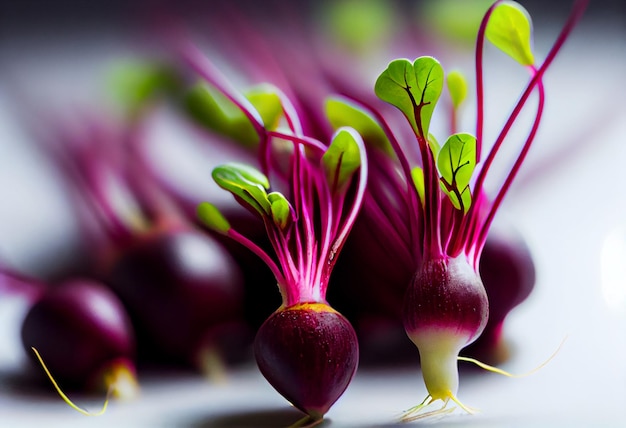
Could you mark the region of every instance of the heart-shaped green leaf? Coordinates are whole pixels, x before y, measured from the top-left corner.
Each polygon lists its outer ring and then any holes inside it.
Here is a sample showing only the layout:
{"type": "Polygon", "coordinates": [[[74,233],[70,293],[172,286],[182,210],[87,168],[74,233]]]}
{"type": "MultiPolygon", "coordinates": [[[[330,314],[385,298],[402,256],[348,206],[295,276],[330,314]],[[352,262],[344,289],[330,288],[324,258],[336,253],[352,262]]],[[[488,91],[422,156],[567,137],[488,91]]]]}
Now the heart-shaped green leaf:
{"type": "Polygon", "coordinates": [[[352,128],[342,127],[334,135],[330,145],[322,157],[322,162],[328,183],[329,183],[332,192],[341,192],[345,187],[356,170],[360,167],[361,157],[357,139],[361,139],[360,135],[352,128]]]}
{"type": "Polygon", "coordinates": [[[505,53],[524,66],[529,66],[534,64],[534,57],[532,51],[532,25],[530,16],[526,10],[519,4],[513,1],[506,1],[497,5],[493,11],[488,21],[485,34],[488,40],[505,53]]]}
{"type": "Polygon", "coordinates": [[[227,234],[231,227],[229,223],[216,206],[208,202],[203,202],[198,205],[197,210],[197,216],[202,222],[204,224],[212,230],[216,231],[222,234],[227,234]]]}
{"type": "Polygon", "coordinates": [[[248,165],[242,164],[233,163],[215,167],[211,175],[216,183],[224,189],[230,192],[244,202],[263,216],[271,214],[270,202],[266,190],[269,189],[269,182],[266,176],[256,169],[248,165]]]}
{"type": "Polygon", "coordinates": [[[428,131],[433,112],[442,90],[444,81],[444,71],[440,64],[434,57],[419,57],[412,63],[406,59],[393,60],[378,78],[375,84],[375,92],[378,97],[400,109],[408,119],[417,135],[424,138],[428,135],[428,131]]]}
{"type": "Polygon", "coordinates": [[[465,191],[469,189],[470,180],[476,165],[476,138],[470,134],[464,133],[458,133],[449,137],[441,149],[437,161],[437,167],[441,176],[441,180],[445,190],[451,197],[452,202],[460,210],[462,201],[463,203],[462,207],[466,213],[469,206],[465,204],[467,196],[471,199],[471,194],[464,196],[465,191]]]}
{"type": "Polygon", "coordinates": [[[326,100],[325,111],[327,117],[332,126],[335,130],[342,127],[347,126],[354,128],[361,136],[366,144],[376,147],[391,155],[393,152],[389,141],[378,121],[365,111],[354,103],[347,99],[338,97],[331,97],[326,100]]]}
{"type": "Polygon", "coordinates": [[[476,138],[470,134],[464,133],[458,133],[449,137],[441,149],[438,156],[437,165],[440,174],[443,179],[450,184],[457,183],[458,187],[462,188],[468,185],[475,167],[476,151],[476,138]]]}

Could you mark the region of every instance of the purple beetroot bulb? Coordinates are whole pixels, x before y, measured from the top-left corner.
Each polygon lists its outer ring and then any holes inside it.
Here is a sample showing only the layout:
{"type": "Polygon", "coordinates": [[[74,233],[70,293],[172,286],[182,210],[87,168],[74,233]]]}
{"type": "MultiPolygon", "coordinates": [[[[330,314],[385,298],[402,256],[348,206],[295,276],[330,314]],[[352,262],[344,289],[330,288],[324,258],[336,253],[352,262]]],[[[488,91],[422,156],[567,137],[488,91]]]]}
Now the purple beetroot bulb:
{"type": "Polygon", "coordinates": [[[380,209],[390,205],[379,188],[380,206],[374,200],[370,205],[373,214],[387,229],[399,246],[403,246],[419,264],[406,292],[403,304],[402,319],[406,333],[419,350],[422,374],[428,394],[422,402],[405,412],[401,420],[408,421],[453,411],[448,405],[457,406],[469,413],[474,412],[457,398],[459,352],[481,335],[487,323],[490,304],[479,271],[482,253],[493,221],[535,138],[544,111],[545,93],[542,77],[587,7],[587,0],[578,0],[567,21],[543,62],[536,65],[531,46],[532,37],[510,38],[517,24],[510,24],[517,19],[525,28],[531,28],[529,14],[518,3],[497,1],[486,11],[477,33],[476,54],[476,79],[477,95],[476,135],[457,131],[456,110],[465,97],[464,78],[460,75],[446,74],[438,60],[428,56],[419,57],[412,62],[406,59],[392,60],[375,82],[375,93],[382,100],[397,108],[410,124],[415,136],[415,146],[419,152],[421,164],[413,167],[410,157],[391,131],[389,124],[379,115],[381,125],[398,159],[405,187],[391,177],[388,181],[395,194],[405,196],[407,212],[415,214],[407,216],[408,224],[402,224],[402,213],[386,213],[380,209]],[[530,71],[530,77],[511,114],[483,157],[484,122],[483,49],[487,39],[530,71]],[[532,125],[515,161],[493,196],[487,193],[485,182],[498,152],[532,93],[537,93],[537,107],[532,125]],[[446,82],[452,101],[450,134],[441,147],[429,133],[431,117],[446,82]],[[424,411],[434,401],[442,401],[442,407],[432,412],[424,411]],[[517,55],[520,46],[528,55],[517,55]]]}
{"type": "Polygon", "coordinates": [[[113,389],[113,395],[134,394],[136,389],[135,358],[136,347],[134,334],[131,323],[122,304],[112,291],[102,284],[88,279],[74,279],[51,288],[30,308],[22,324],[21,333],[22,344],[27,354],[34,358],[32,347],[37,349],[54,378],[64,387],[83,389],[113,389]]]}
{"type": "Polygon", "coordinates": [[[474,340],[476,331],[482,332],[489,315],[487,294],[480,278],[462,258],[449,258],[445,260],[431,260],[423,264],[412,280],[407,288],[404,299],[404,308],[419,308],[418,316],[413,314],[405,322],[405,329],[410,330],[430,328],[436,329],[449,328],[459,333],[466,333],[468,340],[463,346],[474,340]]]}
{"type": "Polygon", "coordinates": [[[128,311],[137,333],[138,353],[141,360],[181,363],[208,371],[209,375],[218,374],[219,364],[209,367],[205,365],[208,361],[222,362],[219,346],[222,339],[232,344],[231,337],[239,325],[242,337],[248,336],[247,327],[241,320],[243,293],[238,268],[228,253],[214,238],[185,220],[174,202],[154,179],[141,155],[141,146],[144,142],[142,115],[137,115],[131,123],[111,123],[104,115],[87,114],[76,129],[63,125],[56,139],[60,142],[55,159],[61,170],[94,217],[85,222],[85,234],[97,238],[91,241],[96,274],[114,290],[128,311]]]}
{"type": "MultiPolygon", "coordinates": [[[[360,216],[348,241],[342,258],[337,265],[337,279],[346,285],[332,289],[340,293],[329,297],[334,301],[338,301],[335,306],[355,324],[361,347],[361,360],[365,363],[414,362],[414,349],[406,339],[400,315],[407,287],[411,280],[414,268],[403,263],[401,257],[394,257],[391,251],[385,251],[387,244],[382,236],[365,220],[365,212],[360,216]],[[350,284],[358,285],[358,293],[350,288],[350,284]],[[342,280],[347,276],[358,279],[354,281],[342,280]]],[[[535,268],[531,253],[522,235],[507,223],[497,223],[490,231],[480,261],[480,273],[489,301],[489,318],[482,335],[464,350],[462,354],[480,359],[490,364],[503,362],[508,358],[509,352],[502,329],[506,317],[511,310],[525,300],[531,293],[535,283],[535,268]]]]}
{"type": "MultiPolygon", "coordinates": [[[[227,160],[236,160],[243,163],[256,163],[256,157],[249,148],[245,148],[192,122],[190,118],[162,105],[151,110],[143,120],[144,137],[142,150],[137,150],[136,154],[144,166],[146,174],[174,202],[190,223],[197,223],[196,206],[209,194],[235,228],[248,236],[265,240],[265,228],[262,222],[233,199],[224,195],[216,184],[203,179],[193,183],[181,182],[180,169],[172,170],[167,151],[158,157],[152,156],[151,149],[162,147],[175,147],[177,156],[182,156],[191,166],[196,164],[204,169],[209,169],[227,160]],[[177,141],[168,141],[167,136],[178,135],[177,141]]],[[[236,262],[243,278],[243,318],[252,331],[256,331],[262,323],[275,309],[280,303],[280,297],[266,293],[266,287],[275,287],[275,278],[265,264],[247,249],[220,234],[208,232],[221,244],[236,262]]]]}
{"type": "Polygon", "coordinates": [[[270,316],[260,328],[255,339],[255,355],[260,371],[272,386],[296,407],[316,420],[321,418],[338,399],[348,386],[357,368],[358,362],[358,343],[356,334],[346,318],[326,304],[320,303],[303,303],[280,309],[270,316]]]}
{"type": "Polygon", "coordinates": [[[458,387],[457,359],[459,351],[480,336],[487,322],[489,314],[489,305],[485,289],[480,278],[469,264],[464,256],[442,260],[430,260],[424,263],[412,280],[406,290],[403,307],[403,320],[405,329],[409,337],[419,350],[421,367],[426,387],[433,400],[448,400],[451,394],[455,394],[458,387]],[[442,377],[446,377],[446,381],[442,382],[442,377]]]}
{"type": "Polygon", "coordinates": [[[249,333],[241,321],[243,312],[243,292],[240,273],[234,261],[222,246],[204,232],[190,228],[180,228],[164,231],[156,231],[136,239],[113,259],[108,270],[109,284],[124,303],[140,333],[141,358],[188,363],[200,365],[203,353],[219,348],[220,329],[231,332],[237,331],[243,338],[249,333]]]}
{"type": "Polygon", "coordinates": [[[181,53],[200,75],[230,99],[252,124],[259,138],[261,170],[249,165],[234,162],[213,168],[212,175],[215,182],[234,196],[235,200],[263,221],[273,253],[234,228],[214,204],[205,201],[197,207],[198,218],[210,229],[241,244],[261,259],[274,275],[282,300],[281,306],[259,328],[255,341],[255,355],[259,368],[271,385],[290,402],[308,415],[307,419],[317,423],[343,393],[354,375],[358,361],[358,346],[356,334],[347,319],[328,306],[326,292],[334,265],[362,205],[367,179],[367,157],[362,138],[353,128],[339,128],[327,143],[305,136],[298,112],[284,94],[277,93],[282,113],[289,129],[275,129],[276,124],[262,122],[244,99],[224,83],[225,79],[192,43],[183,45],[181,53]],[[274,140],[289,143],[293,150],[278,150],[274,140]],[[270,184],[270,178],[281,182],[276,188],[270,184]]]}

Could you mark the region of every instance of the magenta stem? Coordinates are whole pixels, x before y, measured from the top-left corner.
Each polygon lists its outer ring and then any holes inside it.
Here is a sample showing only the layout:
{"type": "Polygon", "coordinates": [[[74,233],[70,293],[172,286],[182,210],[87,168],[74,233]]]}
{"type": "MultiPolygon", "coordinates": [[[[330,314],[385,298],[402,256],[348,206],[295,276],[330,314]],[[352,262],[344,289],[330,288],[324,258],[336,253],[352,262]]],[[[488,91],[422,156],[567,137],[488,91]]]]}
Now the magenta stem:
{"type": "MultiPolygon", "coordinates": [[[[325,260],[330,254],[331,243],[332,237],[336,235],[337,231],[337,225],[334,219],[340,219],[340,213],[339,216],[333,211],[335,206],[341,207],[341,205],[335,205],[336,200],[333,200],[330,190],[322,181],[325,178],[319,175],[317,182],[317,188],[321,193],[319,196],[321,237],[322,241],[320,248],[320,260],[325,260]]],[[[330,273],[325,262],[322,266],[318,267],[316,274],[315,283],[320,284],[320,295],[325,297],[330,273]]]]}
{"type": "Polygon", "coordinates": [[[364,197],[367,184],[368,171],[367,156],[365,147],[363,142],[360,138],[356,138],[357,145],[359,146],[360,158],[360,166],[359,171],[358,186],[355,197],[350,208],[350,210],[332,246],[327,269],[329,273],[336,262],[336,255],[339,253],[345,242],[346,237],[354,224],[359,211],[363,202],[364,197]]]}
{"type": "Polygon", "coordinates": [[[299,216],[298,220],[302,222],[305,246],[303,265],[304,268],[300,275],[304,274],[305,284],[312,286],[312,272],[317,262],[315,252],[316,252],[315,245],[316,240],[313,222],[314,213],[312,202],[312,188],[309,176],[306,172],[303,163],[306,163],[306,156],[304,152],[304,148],[299,143],[294,149],[295,166],[293,176],[294,193],[296,200],[300,200],[300,206],[298,212],[299,216]]]}
{"type": "Polygon", "coordinates": [[[476,146],[476,165],[480,162],[481,157],[483,136],[484,120],[484,99],[483,66],[483,58],[485,35],[487,25],[491,15],[498,4],[502,2],[502,0],[496,0],[487,11],[481,22],[478,32],[475,54],[476,91],[477,112],[476,125],[476,137],[477,141],[476,146]]]}
{"type": "Polygon", "coordinates": [[[508,191],[524,160],[525,159],[535,137],[542,117],[545,101],[545,93],[543,84],[540,80],[537,87],[539,93],[539,97],[536,117],[530,132],[524,145],[517,159],[496,196],[482,225],[476,241],[476,257],[479,257],[487,236],[490,227],[494,217],[501,204],[504,197],[508,191]]]}
{"type": "Polygon", "coordinates": [[[68,159],[64,161],[61,153],[57,158],[61,171],[68,179],[72,179],[80,193],[80,197],[91,206],[108,238],[115,243],[134,235],[131,226],[123,222],[115,208],[112,204],[106,188],[107,173],[121,185],[126,185],[122,172],[115,168],[111,159],[107,157],[108,153],[102,153],[98,149],[120,143],[116,141],[111,141],[103,137],[108,131],[101,126],[97,125],[91,117],[84,117],[84,121],[87,125],[88,134],[81,137],[70,135],[69,130],[58,137],[65,139],[69,146],[66,150],[68,159]]]}
{"type": "Polygon", "coordinates": [[[220,91],[227,98],[237,106],[248,119],[254,128],[261,141],[265,138],[266,132],[262,119],[256,110],[249,101],[238,92],[206,56],[200,51],[198,47],[185,38],[179,45],[179,53],[184,61],[200,76],[220,91]]]}
{"type": "MultiPolygon", "coordinates": [[[[589,0],[577,0],[574,5],[571,12],[566,22],[541,66],[536,71],[531,79],[498,137],[479,173],[474,191],[474,195],[481,193],[486,175],[494,159],[496,154],[508,133],[534,89],[538,86],[542,86],[542,77],[562,47],[569,35],[583,15],[589,0]]],[[[478,237],[479,241],[474,242],[476,230],[467,229],[467,247],[468,251],[475,243],[479,244],[479,249],[483,244],[490,224],[496,211],[492,209],[488,226],[483,225],[478,233],[478,237]]],[[[499,193],[501,200],[507,192],[510,185],[519,168],[514,167],[499,193]]],[[[538,125],[539,118],[538,116],[525,146],[530,146],[536,132],[535,125],[538,125]]],[[[469,209],[473,216],[476,211],[475,204],[469,209]]],[[[479,257],[481,251],[476,251],[475,257],[479,257]]],[[[526,147],[523,153],[529,151],[526,147]]]]}
{"type": "Polygon", "coordinates": [[[407,196],[409,211],[408,223],[409,229],[409,234],[411,241],[414,255],[422,254],[423,250],[423,244],[421,231],[426,228],[420,228],[420,217],[425,217],[426,212],[420,201],[412,181],[411,169],[407,158],[398,141],[381,113],[367,105],[356,100],[353,100],[363,105],[376,120],[383,130],[389,141],[392,148],[398,159],[403,174],[407,184],[407,196]]]}
{"type": "Polygon", "coordinates": [[[234,229],[230,228],[227,233],[227,236],[239,243],[250,250],[262,260],[266,264],[273,274],[278,282],[279,286],[284,287],[287,283],[286,279],[278,266],[270,256],[261,248],[255,243],[234,229]]]}
{"type": "Polygon", "coordinates": [[[561,32],[540,68],[537,71],[530,81],[498,137],[478,175],[475,188],[475,193],[480,192],[482,189],[486,175],[500,147],[528,99],[530,95],[542,78],[544,73],[552,62],[576,24],[582,16],[588,0],[578,0],[574,6],[574,8],[561,32]]]}
{"type": "Polygon", "coordinates": [[[397,227],[399,223],[390,222],[383,209],[379,206],[375,197],[367,196],[364,202],[364,209],[367,210],[368,216],[375,225],[376,230],[387,240],[393,242],[395,247],[395,252],[399,257],[404,259],[402,264],[409,266],[413,265],[416,261],[411,258],[412,253],[410,248],[404,240],[404,239],[397,227]]]}

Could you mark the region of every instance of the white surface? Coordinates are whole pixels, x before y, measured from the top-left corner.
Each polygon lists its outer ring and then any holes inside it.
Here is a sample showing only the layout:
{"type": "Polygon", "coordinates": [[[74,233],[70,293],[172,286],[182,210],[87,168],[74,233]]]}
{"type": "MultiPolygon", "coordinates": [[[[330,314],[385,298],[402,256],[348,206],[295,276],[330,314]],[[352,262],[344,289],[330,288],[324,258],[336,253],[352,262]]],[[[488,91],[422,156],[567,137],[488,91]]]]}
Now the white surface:
{"type": "MultiPolygon", "coordinates": [[[[548,96],[545,120],[526,170],[539,175],[538,165],[562,144],[576,144],[577,153],[535,180],[528,171],[506,201],[507,216],[521,228],[529,243],[537,265],[538,282],[530,299],[510,315],[505,332],[515,345],[515,355],[503,368],[515,372],[524,372],[544,361],[566,336],[566,344],[550,364],[536,374],[522,379],[510,379],[491,374],[462,376],[459,396],[466,404],[481,409],[481,414],[454,416],[438,421],[439,426],[576,427],[596,426],[611,427],[626,426],[623,408],[626,397],[626,323],[625,278],[626,255],[618,249],[626,244],[626,192],[623,178],[626,130],[624,32],[607,33],[589,25],[578,30],[546,78],[548,96]],[[605,246],[616,248],[617,260],[603,254],[605,246]],[[618,271],[617,280],[610,271],[618,271]]],[[[297,412],[282,414],[289,406],[252,367],[233,373],[229,383],[216,386],[192,375],[144,377],[141,399],[131,403],[112,403],[104,417],[87,418],[74,412],[54,394],[30,393],[8,381],[23,364],[17,333],[24,307],[18,299],[0,300],[0,427],[197,427],[284,426],[298,419],[297,412]]],[[[60,230],[71,234],[73,225],[65,222],[65,207],[57,202],[59,193],[25,147],[18,132],[13,129],[10,106],[0,97],[1,150],[0,161],[0,252],[25,266],[62,245],[60,230]],[[25,187],[15,192],[16,181],[25,187]]],[[[400,412],[424,399],[425,393],[418,367],[385,371],[359,371],[351,386],[328,414],[329,425],[340,427],[384,426],[394,424],[400,412]]],[[[70,51],[59,50],[56,57],[29,62],[27,54],[14,55],[13,70],[41,77],[47,63],[57,64],[60,54],[77,61],[70,51]]],[[[79,403],[96,410],[101,402],[88,400],[79,403]]],[[[37,85],[57,84],[58,74],[37,85]]],[[[488,106],[495,111],[501,106],[492,101],[488,106]]]]}

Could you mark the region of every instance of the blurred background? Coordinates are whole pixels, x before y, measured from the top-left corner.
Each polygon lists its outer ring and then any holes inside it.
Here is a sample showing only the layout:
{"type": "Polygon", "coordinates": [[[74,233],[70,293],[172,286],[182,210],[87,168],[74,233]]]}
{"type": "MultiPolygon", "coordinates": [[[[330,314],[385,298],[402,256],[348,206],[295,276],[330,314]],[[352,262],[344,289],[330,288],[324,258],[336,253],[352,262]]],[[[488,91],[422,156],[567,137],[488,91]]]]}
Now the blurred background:
{"type": "MultiPolygon", "coordinates": [[[[513,353],[505,368],[521,373],[539,364],[567,337],[566,343],[553,362],[537,374],[519,381],[490,376],[471,377],[460,393],[467,403],[483,410],[479,417],[441,421],[442,425],[507,426],[619,426],[623,425],[621,407],[626,395],[626,368],[621,357],[626,350],[626,191],[621,187],[625,144],[626,11],[621,0],[592,0],[585,16],[546,76],[547,107],[537,142],[505,204],[502,215],[523,234],[535,262],[537,281],[533,294],[507,318],[506,332],[513,353]]],[[[29,127],[44,112],[66,113],[87,106],[115,112],[119,105],[109,81],[117,65],[134,60],[171,59],[163,29],[177,16],[208,51],[217,53],[227,71],[230,66],[211,34],[229,34],[213,28],[226,8],[213,1],[0,1],[0,262],[12,269],[39,278],[55,278],[75,268],[87,246],[71,195],[53,164],[39,148],[29,127]]],[[[250,364],[242,367],[226,386],[218,387],[191,372],[152,372],[146,377],[143,395],[135,404],[113,406],[105,417],[86,420],[71,411],[53,392],[40,388],[16,387],[15,379],[28,370],[18,332],[29,302],[17,296],[0,296],[0,424],[10,426],[112,426],[278,426],[290,424],[295,414],[278,411],[286,406],[250,364]]],[[[240,10],[277,34],[289,39],[290,23],[283,19],[292,12],[305,19],[321,48],[345,50],[371,84],[388,61],[398,56],[415,57],[432,47],[447,65],[460,67],[472,76],[472,44],[464,34],[440,33],[429,26],[436,22],[440,29],[463,16],[451,16],[464,2],[446,2],[449,22],[440,21],[435,1],[388,1],[368,33],[344,33],[333,20],[336,2],[258,2],[241,0],[229,3],[228,12],[240,10]]],[[[330,413],[331,426],[381,426],[392,423],[399,412],[422,400],[423,390],[417,366],[396,370],[385,368],[362,372],[330,413]]],[[[488,116],[495,118],[486,133],[493,136],[519,90],[522,73],[500,56],[488,53],[488,116]]],[[[569,12],[571,1],[521,1],[534,19],[537,58],[544,57],[569,12]]],[[[200,159],[167,157],[167,172],[178,182],[202,189],[210,175],[200,159]]],[[[474,114],[470,105],[462,122],[471,129],[474,114]]],[[[97,407],[99,397],[87,396],[84,401],[97,407]]],[[[242,44],[246,36],[233,34],[233,43],[242,44]]],[[[236,71],[228,77],[247,83],[236,71]]],[[[356,17],[357,0],[350,7],[356,17]]]]}
{"type": "MultiPolygon", "coordinates": [[[[50,173],[45,164],[29,147],[11,104],[16,92],[23,91],[41,107],[66,105],[72,102],[112,103],[113,99],[107,93],[107,80],[116,64],[132,59],[160,57],[164,55],[158,30],[161,17],[169,11],[197,22],[204,13],[207,19],[216,13],[210,2],[126,1],[94,1],[88,3],[76,0],[48,1],[5,1],[0,4],[0,64],[1,116],[3,133],[1,183],[4,202],[2,211],[0,252],[18,266],[42,272],[53,268],[59,262],[49,260],[50,253],[62,257],[64,252],[72,250],[67,245],[66,238],[72,227],[64,222],[67,212],[54,182],[48,179],[50,173]],[[36,199],[38,207],[46,206],[47,216],[54,216],[56,227],[50,228],[33,208],[36,199]],[[29,223],[29,228],[14,228],[15,221],[29,223]],[[34,164],[38,166],[33,171],[27,167],[34,164]],[[22,191],[23,186],[30,188],[29,192],[22,191]]],[[[624,2],[615,0],[590,1],[585,19],[573,37],[587,48],[600,39],[602,47],[616,50],[610,58],[615,64],[603,64],[603,74],[622,68],[620,48],[624,41],[623,32],[626,12],[624,2]]],[[[570,8],[570,1],[522,1],[535,21],[537,44],[551,40],[570,8]]],[[[288,7],[301,9],[321,31],[328,31],[332,25],[323,5],[304,1],[288,7]]],[[[433,1],[394,1],[397,10],[410,11],[412,23],[429,24],[423,17],[433,1]]],[[[258,5],[253,1],[237,0],[233,7],[249,10],[260,19],[271,19],[272,7],[280,9],[280,2],[269,2],[267,7],[258,5]]],[[[390,55],[380,54],[385,41],[370,55],[381,64],[390,59],[390,55]]],[[[381,16],[380,27],[375,33],[390,29],[389,16],[381,16]]],[[[454,22],[462,20],[463,16],[455,15],[454,22]]],[[[448,0],[452,11],[456,2],[448,0]]],[[[568,47],[566,52],[573,52],[576,48],[568,47]]],[[[471,43],[461,45],[471,49],[471,43]]],[[[580,62],[592,62],[588,57],[580,62]]]]}

